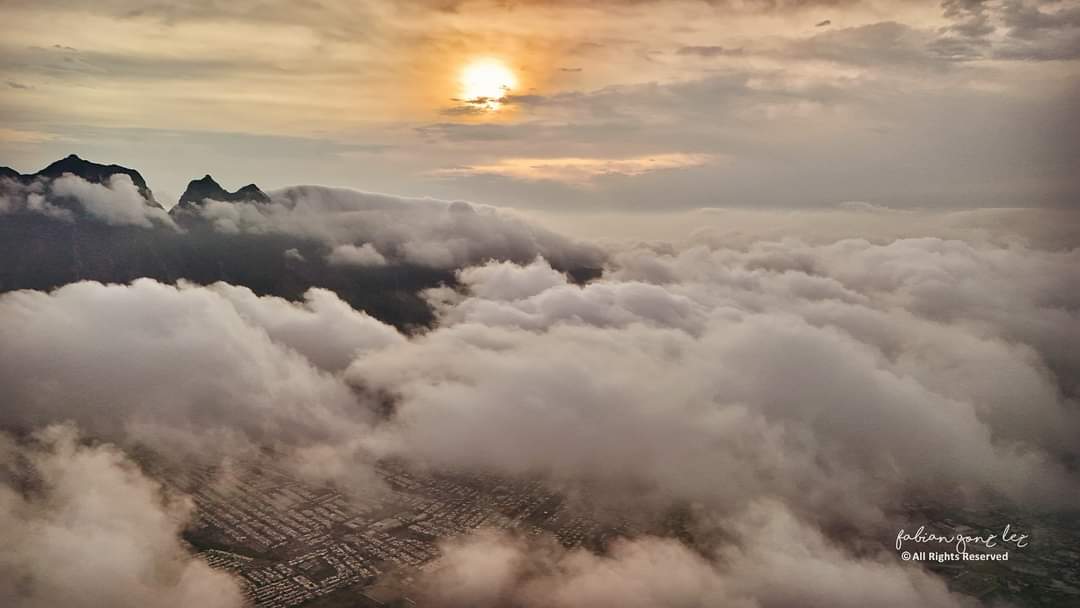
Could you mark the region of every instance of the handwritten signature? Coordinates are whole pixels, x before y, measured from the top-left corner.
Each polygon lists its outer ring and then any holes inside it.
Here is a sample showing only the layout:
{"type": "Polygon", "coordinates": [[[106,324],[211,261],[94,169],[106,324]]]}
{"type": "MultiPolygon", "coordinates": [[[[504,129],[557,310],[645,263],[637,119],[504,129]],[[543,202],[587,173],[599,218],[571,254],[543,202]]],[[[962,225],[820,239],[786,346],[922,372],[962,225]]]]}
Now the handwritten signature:
{"type": "Polygon", "coordinates": [[[966,553],[968,544],[990,548],[997,547],[999,542],[1006,545],[1010,544],[1020,549],[1028,546],[1029,535],[1014,531],[1011,524],[1007,524],[1000,534],[993,534],[967,535],[959,533],[945,535],[927,531],[925,525],[921,526],[911,534],[902,528],[898,532],[895,544],[895,549],[900,550],[906,541],[917,543],[955,544],[957,552],[966,553]]]}

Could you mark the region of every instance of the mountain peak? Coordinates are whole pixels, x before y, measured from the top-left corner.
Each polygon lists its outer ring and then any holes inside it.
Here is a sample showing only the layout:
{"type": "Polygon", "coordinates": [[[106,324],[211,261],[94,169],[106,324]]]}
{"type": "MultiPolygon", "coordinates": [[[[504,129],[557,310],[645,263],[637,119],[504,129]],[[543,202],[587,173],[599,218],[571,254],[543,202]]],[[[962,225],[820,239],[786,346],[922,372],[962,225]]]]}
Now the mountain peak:
{"type": "Polygon", "coordinates": [[[256,184],[252,183],[244,186],[237,190],[235,194],[242,194],[248,196],[253,196],[262,201],[268,200],[266,195],[256,184]]]}
{"type": "Polygon", "coordinates": [[[52,163],[36,173],[24,177],[30,179],[38,177],[58,178],[67,173],[75,175],[91,183],[104,184],[115,174],[123,174],[129,176],[141,195],[153,206],[160,207],[156,202],[145,180],[138,171],[129,168],[114,164],[105,165],[85,160],[74,154],[69,155],[52,163]]]}
{"type": "Polygon", "coordinates": [[[179,200],[177,208],[184,208],[202,204],[207,199],[228,202],[248,201],[257,202],[268,202],[270,198],[254,184],[249,184],[232,193],[228,192],[210,175],[206,174],[201,178],[190,182],[179,200]]]}

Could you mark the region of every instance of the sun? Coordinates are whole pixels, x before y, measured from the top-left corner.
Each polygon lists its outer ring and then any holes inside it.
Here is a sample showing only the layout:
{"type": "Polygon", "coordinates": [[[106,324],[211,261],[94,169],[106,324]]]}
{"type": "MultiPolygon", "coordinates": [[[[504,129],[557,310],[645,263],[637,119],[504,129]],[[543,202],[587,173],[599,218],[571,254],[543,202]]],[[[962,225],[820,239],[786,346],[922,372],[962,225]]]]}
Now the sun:
{"type": "Polygon", "coordinates": [[[504,63],[496,59],[480,59],[472,62],[464,67],[460,75],[461,97],[464,102],[481,109],[491,111],[498,110],[503,104],[507,95],[517,86],[517,80],[512,70],[504,63]]]}

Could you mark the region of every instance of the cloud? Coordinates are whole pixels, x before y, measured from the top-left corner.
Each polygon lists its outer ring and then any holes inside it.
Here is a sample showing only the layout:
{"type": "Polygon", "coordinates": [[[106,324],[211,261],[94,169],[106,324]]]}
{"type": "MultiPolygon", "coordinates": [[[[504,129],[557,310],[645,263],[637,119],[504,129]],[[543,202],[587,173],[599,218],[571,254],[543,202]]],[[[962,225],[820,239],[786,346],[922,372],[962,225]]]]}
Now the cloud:
{"type": "MultiPolygon", "coordinates": [[[[9,144],[39,144],[55,140],[58,138],[55,134],[36,130],[22,129],[0,128],[0,140],[9,144]]],[[[15,83],[7,83],[14,88],[30,88],[25,86],[14,87],[15,83]]]]}
{"type": "Polygon", "coordinates": [[[355,310],[332,292],[324,289],[312,288],[306,292],[302,303],[290,302],[280,298],[257,295],[249,289],[218,282],[206,289],[226,299],[244,321],[264,330],[275,343],[282,344],[304,355],[306,359],[322,370],[335,371],[343,369],[361,352],[378,349],[403,342],[405,338],[393,328],[360,311],[355,310]]]}
{"type": "Polygon", "coordinates": [[[21,183],[10,179],[0,180],[0,213],[30,212],[40,214],[67,222],[74,222],[78,217],[83,216],[112,226],[136,226],[144,228],[166,227],[175,230],[180,230],[166,211],[155,205],[151,205],[140,193],[128,175],[114,173],[104,184],[92,183],[70,173],[55,179],[36,179],[29,183],[21,183]]]}
{"type": "Polygon", "coordinates": [[[133,225],[150,229],[156,224],[179,230],[168,213],[159,207],[149,205],[128,175],[120,174],[111,175],[106,184],[95,184],[70,174],[65,175],[52,181],[49,187],[51,194],[62,197],[70,197],[76,199],[87,212],[100,221],[112,225],[133,225]]]}
{"type": "Polygon", "coordinates": [[[0,178],[0,215],[23,213],[39,214],[57,220],[70,223],[75,221],[75,215],[71,209],[55,204],[51,199],[43,181],[35,181],[29,184],[25,184],[12,179],[0,178]]]}
{"type": "Polygon", "coordinates": [[[473,293],[482,298],[504,301],[512,301],[536,295],[550,288],[566,284],[566,276],[555,270],[544,259],[538,259],[526,266],[521,266],[507,262],[490,262],[483,266],[472,267],[461,270],[458,274],[459,281],[473,293]]]}
{"type": "MultiPolygon", "coordinates": [[[[216,458],[264,449],[300,475],[364,491],[379,489],[370,463],[386,456],[420,468],[540,480],[574,505],[602,506],[613,517],[655,522],[676,509],[687,510],[688,534],[680,539],[643,534],[613,542],[599,554],[486,533],[446,543],[443,560],[419,580],[433,606],[715,605],[715,598],[745,606],[964,606],[933,575],[900,564],[884,544],[906,498],[917,496],[950,504],[1072,505],[1080,495],[1080,481],[1068,465],[1077,458],[1080,300],[1070,287],[1080,281],[1080,249],[971,232],[897,239],[895,229],[916,231],[954,221],[865,204],[791,216],[807,240],[757,232],[740,239],[706,232],[681,243],[610,244],[602,276],[581,285],[538,254],[541,245],[513,249],[517,262],[457,252],[449,244],[472,229],[484,251],[499,251],[490,226],[521,239],[533,233],[471,206],[304,188],[275,194],[274,210],[264,213],[239,205],[233,217],[237,231],[286,230],[332,241],[365,229],[388,259],[481,260],[457,269],[455,285],[425,292],[438,314],[433,328],[407,336],[349,307],[331,292],[314,288],[297,304],[227,284],[170,286],[143,279],[129,285],[71,284],[49,293],[22,291],[0,295],[0,424],[28,431],[71,419],[96,440],[152,445],[171,457],[216,458]],[[836,238],[831,221],[850,218],[866,238],[836,238]],[[855,544],[827,531],[854,530],[855,544]]],[[[1007,234],[1027,216],[994,210],[966,214],[1007,234]]]]}
{"type": "Polygon", "coordinates": [[[730,541],[714,552],[699,553],[676,540],[649,536],[614,541],[602,556],[581,549],[567,550],[550,539],[529,539],[490,532],[475,533],[443,544],[444,557],[420,576],[423,603],[438,608],[514,606],[535,607],[620,606],[646,608],[728,606],[750,608],[792,606],[840,608],[871,605],[901,608],[911,606],[945,607],[976,606],[978,602],[949,592],[942,581],[921,570],[896,563],[885,554],[855,556],[826,539],[816,528],[799,520],[775,503],[763,502],[724,522],[730,541]]]}
{"type": "Polygon", "coordinates": [[[335,264],[379,265],[380,258],[387,264],[413,264],[436,268],[456,268],[493,259],[527,262],[540,254],[562,268],[598,267],[602,262],[601,252],[593,246],[564,237],[498,208],[457,201],[411,198],[312,186],[300,186],[273,192],[271,203],[228,203],[210,200],[198,211],[216,230],[227,233],[280,233],[321,241],[331,249],[327,260],[335,264]]]}
{"type": "Polygon", "coordinates": [[[583,239],[598,239],[611,249],[611,243],[683,242],[733,248],[747,247],[758,242],[796,239],[807,244],[821,245],[852,238],[864,238],[873,243],[883,244],[897,239],[931,237],[995,246],[1021,245],[1042,250],[1065,250],[1080,247],[1080,213],[1069,209],[1009,208],[981,208],[952,211],[924,209],[895,208],[871,201],[846,201],[825,209],[760,209],[708,207],[662,214],[647,213],[583,212],[572,215],[546,212],[529,213],[539,223],[583,239]]]}
{"type": "MultiPolygon", "coordinates": [[[[267,138],[241,170],[252,180],[284,183],[308,175],[337,176],[358,187],[431,193],[436,196],[535,206],[665,208],[710,205],[827,205],[839,200],[890,197],[889,204],[969,206],[1068,203],[1076,198],[1068,148],[1073,105],[1071,79],[1077,38],[1069,6],[1030,2],[880,3],[697,3],[681,8],[660,3],[629,3],[608,15],[602,32],[573,24],[599,10],[569,4],[472,2],[453,12],[418,9],[416,4],[377,2],[366,8],[337,2],[302,7],[200,6],[147,8],[128,2],[96,3],[93,12],[62,3],[5,4],[20,39],[5,47],[11,79],[50,89],[5,100],[11,128],[31,132],[39,124],[55,124],[59,135],[84,140],[88,115],[112,125],[111,113],[135,82],[149,83],[161,94],[144,99],[142,124],[171,124],[184,115],[185,155],[145,133],[133,138],[127,129],[109,129],[97,145],[111,154],[143,156],[175,193],[209,153],[224,162],[235,155],[188,147],[211,130],[226,146],[244,148],[250,132],[335,133],[351,142],[398,141],[395,153],[354,163],[332,154],[348,142],[267,138]],[[371,79],[370,56],[381,35],[397,50],[388,74],[418,73],[421,81],[452,87],[442,66],[421,59],[439,55],[459,64],[481,38],[522,40],[521,48],[499,50],[529,78],[528,101],[511,96],[514,109],[495,122],[466,120],[436,147],[409,138],[437,115],[451,89],[409,95],[411,79],[371,79]],[[416,186],[415,177],[440,170],[497,164],[497,159],[562,158],[633,159],[659,150],[731,156],[740,163],[699,172],[654,172],[652,188],[605,183],[590,191],[565,193],[527,180],[493,180],[489,174],[416,186]],[[76,53],[54,49],[43,22],[85,22],[101,25],[76,53]],[[676,61],[673,53],[721,54],[741,47],[750,61],[676,61]],[[723,38],[681,27],[688,19],[706,22],[719,14],[730,26],[723,38]],[[586,69],[589,79],[542,77],[560,66],[586,69]],[[314,61],[324,41],[345,45],[334,61],[314,61]],[[210,111],[185,114],[176,87],[210,111]],[[361,100],[335,94],[343,86],[377,88],[361,100]],[[149,34],[162,18],[176,31],[167,41],[149,34]],[[542,33],[566,25],[563,44],[548,45],[542,33]],[[287,47],[261,45],[268,32],[291,43],[287,47]],[[96,94],[90,97],[75,79],[93,78],[96,94]],[[137,41],[120,51],[108,44],[113,38],[137,41]],[[541,24],[522,38],[519,23],[541,24]],[[827,15],[838,27],[813,29],[827,15]],[[648,22],[660,29],[654,37],[641,35],[648,22]],[[494,148],[463,135],[503,142],[494,148]],[[762,18],[760,11],[785,13],[782,19],[762,18]],[[197,57],[176,50],[202,48],[197,57]],[[595,50],[585,55],[571,54],[584,46],[595,50]],[[222,95],[220,81],[235,83],[222,95]],[[384,116],[373,123],[359,117],[384,116]]],[[[17,162],[32,162],[29,153],[17,150],[17,162]]],[[[460,116],[477,108],[452,108],[460,116]]]]}
{"type": "Polygon", "coordinates": [[[701,307],[688,298],[672,293],[663,287],[639,282],[593,282],[581,287],[569,283],[567,277],[552,269],[545,260],[540,259],[525,267],[507,263],[492,263],[486,266],[466,269],[459,273],[459,279],[476,297],[457,301],[454,306],[442,309],[442,320],[453,324],[459,322],[477,322],[490,327],[501,326],[546,329],[562,323],[582,323],[602,327],[626,326],[649,319],[690,331],[699,330],[705,320],[701,307]]]}
{"type": "Polygon", "coordinates": [[[1000,11],[1009,35],[997,50],[996,58],[1032,61],[1066,61],[1080,58],[1080,9],[1063,4],[1058,10],[1043,11],[1037,2],[1012,0],[1004,3],[1000,11]]]}
{"type": "MultiPolygon", "coordinates": [[[[6,404],[0,422],[7,428],[31,428],[71,419],[92,436],[128,443],[145,442],[169,456],[215,459],[244,453],[254,447],[276,446],[282,454],[323,445],[336,445],[342,458],[353,457],[344,446],[364,435],[373,415],[333,371],[346,365],[357,352],[401,340],[395,330],[347,306],[329,291],[311,290],[299,305],[271,297],[257,297],[247,289],[221,284],[205,287],[183,284],[170,287],[145,278],[128,285],[105,285],[89,282],[69,284],[50,293],[21,291],[0,295],[0,391],[6,404]]],[[[350,482],[365,483],[368,470],[358,462],[350,482]]]]}
{"type": "Polygon", "coordinates": [[[1055,253],[933,239],[909,239],[878,245],[857,239],[815,246],[793,242],[763,243],[744,249],[694,247],[669,255],[641,249],[617,255],[603,278],[583,286],[571,285],[539,261],[517,269],[497,264],[460,273],[467,291],[453,298],[439,292],[439,328],[392,347],[365,353],[349,369],[350,380],[397,396],[396,426],[375,429],[373,445],[387,454],[419,459],[433,466],[517,475],[538,474],[610,497],[634,495],[639,506],[687,499],[727,511],[757,497],[779,497],[791,507],[825,520],[874,521],[883,506],[910,492],[949,488],[1059,504],[1077,495],[1077,482],[1061,464],[1076,455],[1069,438],[1080,432],[1076,406],[1080,361],[1069,347],[1080,331],[1079,302],[1062,287],[1074,281],[1077,251],[1055,253]]]}
{"type": "Polygon", "coordinates": [[[631,158],[517,158],[503,159],[493,164],[473,165],[460,168],[440,170],[437,174],[447,176],[475,176],[490,175],[525,180],[549,180],[579,185],[588,183],[593,178],[610,175],[627,176],[637,176],[652,172],[706,165],[713,159],[708,154],[665,153],[631,158]]]}
{"type": "Polygon", "coordinates": [[[348,244],[335,247],[327,257],[327,262],[333,265],[368,267],[386,266],[387,262],[386,258],[381,254],[370,243],[366,243],[361,246],[357,246],[348,244]]]}
{"type": "Polygon", "coordinates": [[[682,55],[688,55],[697,56],[705,58],[710,58],[722,56],[735,56],[742,55],[744,51],[742,48],[731,49],[720,46],[685,46],[678,49],[677,54],[682,55]]]}
{"type": "Polygon", "coordinates": [[[539,258],[525,265],[496,261],[459,271],[460,292],[442,289],[428,293],[440,319],[434,330],[409,337],[349,307],[329,291],[313,289],[297,304],[225,284],[169,286],[143,279],[127,286],[77,282],[48,294],[26,290],[0,296],[0,374],[6,427],[33,428],[70,418],[95,436],[152,443],[172,453],[239,451],[268,443],[285,455],[322,450],[343,462],[357,461],[355,483],[369,483],[364,463],[381,454],[451,469],[478,469],[505,475],[535,474],[616,498],[630,491],[647,506],[690,500],[728,511],[758,497],[776,497],[801,513],[873,521],[886,501],[917,489],[956,487],[1051,503],[1073,496],[1076,484],[1058,463],[1075,455],[1080,362],[1071,346],[1080,336],[1079,301],[1061,286],[1075,282],[1076,254],[927,238],[876,243],[855,239],[829,243],[765,242],[745,247],[632,248],[614,253],[602,278],[580,286],[539,258]],[[374,417],[368,394],[388,394],[395,404],[389,425],[374,417]]]}
{"type": "Polygon", "coordinates": [[[193,513],[190,501],[166,493],[159,484],[142,475],[137,465],[111,444],[86,444],[71,426],[48,426],[23,443],[0,434],[0,466],[6,475],[0,477],[0,532],[5,540],[0,547],[0,594],[11,607],[28,608],[63,606],[92,608],[98,606],[179,608],[196,605],[218,608],[238,608],[247,604],[239,581],[193,557],[178,538],[193,513]],[[34,491],[14,480],[35,479],[34,491]]]}

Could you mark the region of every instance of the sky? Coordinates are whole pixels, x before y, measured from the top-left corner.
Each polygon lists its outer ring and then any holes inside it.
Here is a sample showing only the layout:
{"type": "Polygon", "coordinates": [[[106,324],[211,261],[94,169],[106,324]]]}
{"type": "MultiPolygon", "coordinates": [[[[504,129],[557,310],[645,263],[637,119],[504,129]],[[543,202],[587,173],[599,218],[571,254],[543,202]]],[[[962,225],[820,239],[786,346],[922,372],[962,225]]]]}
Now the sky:
{"type": "Polygon", "coordinates": [[[67,154],[139,169],[166,206],[175,201],[189,180],[210,173],[231,190],[253,181],[266,190],[307,183],[498,205],[561,215],[586,213],[679,212],[706,207],[800,209],[852,204],[939,210],[991,207],[1074,207],[1080,190],[1080,132],[1075,109],[1080,106],[1080,5],[1040,0],[848,1],[844,0],[568,1],[453,0],[264,2],[251,0],[150,3],[127,0],[3,0],[0,17],[6,25],[0,53],[0,163],[30,173],[67,154]]]}

